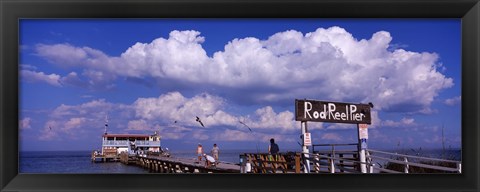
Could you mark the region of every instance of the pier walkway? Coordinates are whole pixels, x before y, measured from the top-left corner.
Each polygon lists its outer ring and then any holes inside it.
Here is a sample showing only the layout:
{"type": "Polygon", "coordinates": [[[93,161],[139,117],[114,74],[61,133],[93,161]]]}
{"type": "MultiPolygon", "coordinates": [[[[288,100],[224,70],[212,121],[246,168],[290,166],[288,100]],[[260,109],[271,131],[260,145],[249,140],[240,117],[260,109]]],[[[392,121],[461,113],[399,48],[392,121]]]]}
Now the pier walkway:
{"type": "MultiPolygon", "coordinates": [[[[240,173],[240,166],[233,163],[221,162],[217,165],[205,167],[205,161],[197,162],[196,159],[191,159],[174,157],[152,156],[146,156],[144,157],[140,156],[136,156],[135,164],[147,169],[151,172],[160,173],[240,173]]],[[[131,160],[127,161],[121,160],[123,164],[131,164],[131,160]]]]}

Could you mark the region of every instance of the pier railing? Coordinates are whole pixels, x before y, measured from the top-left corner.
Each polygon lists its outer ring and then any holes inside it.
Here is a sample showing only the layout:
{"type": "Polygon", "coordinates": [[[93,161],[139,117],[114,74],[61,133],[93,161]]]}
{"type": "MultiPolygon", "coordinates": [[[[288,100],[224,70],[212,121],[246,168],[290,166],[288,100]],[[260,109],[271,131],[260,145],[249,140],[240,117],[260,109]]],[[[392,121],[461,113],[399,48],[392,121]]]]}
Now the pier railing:
{"type": "Polygon", "coordinates": [[[334,173],[338,172],[343,173],[355,173],[359,172],[359,165],[361,164],[359,160],[358,147],[358,143],[350,143],[346,144],[316,144],[312,145],[312,153],[307,156],[311,164],[311,172],[318,173],[334,173]]]}
{"type": "Polygon", "coordinates": [[[136,141],[135,144],[137,146],[160,146],[160,141],[136,141]]]}
{"type": "MultiPolygon", "coordinates": [[[[124,140],[120,141],[112,140],[105,140],[107,141],[103,141],[103,146],[129,146],[129,141],[124,140]]],[[[160,141],[146,141],[138,140],[140,141],[136,141],[133,143],[137,146],[160,146],[160,141]]]]}
{"type": "Polygon", "coordinates": [[[109,140],[105,140],[107,141],[103,141],[103,146],[128,146],[128,141],[121,141],[109,140]]]}
{"type": "Polygon", "coordinates": [[[357,154],[350,151],[331,151],[333,152],[328,154],[312,153],[303,153],[303,159],[302,166],[307,159],[309,163],[310,173],[360,173],[359,169],[359,165],[363,163],[357,159],[357,154]]]}
{"type": "Polygon", "coordinates": [[[315,151],[315,153],[297,153],[293,152],[275,155],[265,154],[246,154],[240,155],[241,173],[305,173],[305,167],[308,161],[308,173],[362,173],[361,168],[362,164],[366,166],[366,173],[436,173],[440,172],[445,173],[461,173],[461,161],[449,160],[392,153],[375,150],[366,150],[366,162],[361,162],[358,157],[358,151],[333,150],[329,151],[315,151]],[[378,161],[385,163],[385,165],[378,163],[378,161]]]}
{"type": "Polygon", "coordinates": [[[367,152],[367,160],[370,172],[402,173],[418,173],[422,169],[426,172],[430,173],[434,172],[457,173],[462,173],[462,165],[461,161],[448,160],[435,158],[424,157],[408,155],[401,154],[381,151],[369,149],[367,152]],[[379,161],[387,163],[399,165],[401,167],[395,166],[383,167],[381,164],[377,163],[378,166],[375,165],[373,161],[379,161]]]}

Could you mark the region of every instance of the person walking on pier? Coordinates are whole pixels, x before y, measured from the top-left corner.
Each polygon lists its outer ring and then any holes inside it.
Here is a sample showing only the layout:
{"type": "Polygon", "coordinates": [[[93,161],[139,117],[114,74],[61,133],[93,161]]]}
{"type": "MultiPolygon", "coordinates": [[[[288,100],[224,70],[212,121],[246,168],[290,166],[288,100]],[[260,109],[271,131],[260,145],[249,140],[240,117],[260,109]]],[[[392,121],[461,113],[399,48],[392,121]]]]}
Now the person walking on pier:
{"type": "Polygon", "coordinates": [[[202,145],[199,143],[197,149],[198,164],[199,163],[200,163],[202,159],[202,157],[204,153],[202,145]]]}
{"type": "Polygon", "coordinates": [[[218,162],[219,156],[219,149],[217,145],[218,144],[214,144],[212,149],[211,152],[211,153],[215,160],[216,161],[218,162]]]}

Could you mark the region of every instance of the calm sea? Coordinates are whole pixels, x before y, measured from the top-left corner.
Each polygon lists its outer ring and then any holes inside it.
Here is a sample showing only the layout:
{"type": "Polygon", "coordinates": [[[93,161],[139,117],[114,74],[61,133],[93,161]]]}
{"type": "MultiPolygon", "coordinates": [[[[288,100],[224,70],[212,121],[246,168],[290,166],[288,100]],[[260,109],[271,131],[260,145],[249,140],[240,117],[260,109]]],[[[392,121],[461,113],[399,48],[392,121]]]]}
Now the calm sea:
{"type": "MultiPolygon", "coordinates": [[[[26,151],[20,153],[19,166],[19,173],[71,173],[75,174],[88,173],[101,173],[105,174],[116,173],[136,173],[140,174],[144,173],[148,173],[148,170],[132,165],[125,165],[119,162],[103,163],[92,163],[90,159],[91,157],[91,151],[26,151]]],[[[424,150],[415,152],[412,150],[386,150],[386,151],[412,155],[417,155],[425,157],[442,158],[442,154],[446,154],[445,159],[461,160],[461,150],[448,150],[446,153],[441,150],[424,150]]],[[[239,163],[239,154],[246,153],[256,153],[256,150],[221,150],[219,160],[223,162],[239,163]]],[[[194,159],[197,155],[192,151],[172,151],[171,153],[174,157],[194,159]]]]}
{"type": "Polygon", "coordinates": [[[83,173],[148,173],[148,170],[135,166],[131,166],[120,163],[91,163],[91,151],[31,151],[29,152],[20,152],[19,165],[19,173],[76,173],[74,174],[83,173]]]}
{"type": "MultiPolygon", "coordinates": [[[[148,170],[146,170],[137,166],[129,165],[125,165],[119,162],[97,163],[91,163],[91,151],[25,151],[20,153],[19,164],[19,173],[76,173],[74,174],[83,173],[107,173],[105,174],[114,173],[148,173],[148,170]]],[[[219,161],[237,163],[239,163],[239,153],[252,153],[255,151],[245,150],[228,150],[220,152],[219,161]]],[[[197,157],[194,151],[177,151],[175,152],[171,152],[172,156],[182,158],[192,159],[197,157]]]]}

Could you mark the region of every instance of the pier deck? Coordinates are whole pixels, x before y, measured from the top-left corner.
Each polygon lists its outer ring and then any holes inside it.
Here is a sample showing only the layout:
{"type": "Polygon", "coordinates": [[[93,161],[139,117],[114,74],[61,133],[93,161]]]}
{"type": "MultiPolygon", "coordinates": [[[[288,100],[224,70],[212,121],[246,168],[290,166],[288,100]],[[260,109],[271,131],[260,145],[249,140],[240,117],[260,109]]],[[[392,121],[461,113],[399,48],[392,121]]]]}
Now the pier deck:
{"type": "Polygon", "coordinates": [[[143,157],[137,156],[137,164],[153,172],[162,173],[240,173],[240,166],[233,163],[225,162],[221,162],[214,166],[205,167],[205,161],[198,162],[197,164],[197,160],[193,158],[191,159],[174,157],[152,156],[143,157]]]}

